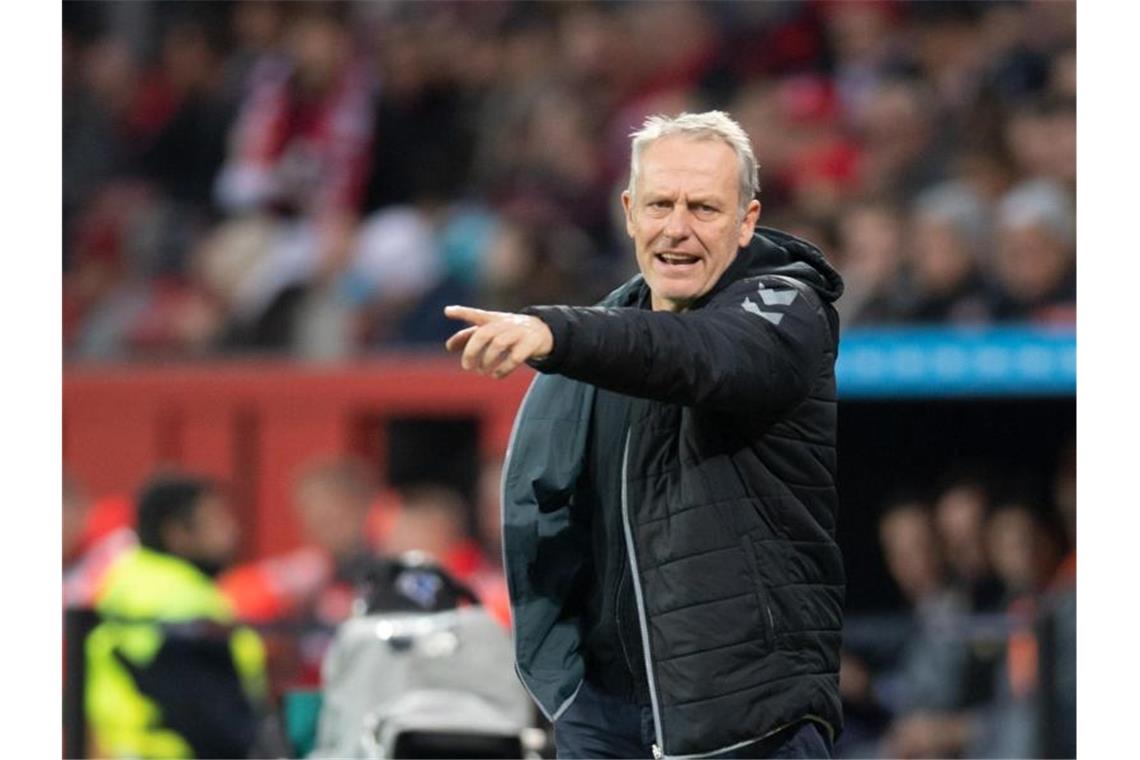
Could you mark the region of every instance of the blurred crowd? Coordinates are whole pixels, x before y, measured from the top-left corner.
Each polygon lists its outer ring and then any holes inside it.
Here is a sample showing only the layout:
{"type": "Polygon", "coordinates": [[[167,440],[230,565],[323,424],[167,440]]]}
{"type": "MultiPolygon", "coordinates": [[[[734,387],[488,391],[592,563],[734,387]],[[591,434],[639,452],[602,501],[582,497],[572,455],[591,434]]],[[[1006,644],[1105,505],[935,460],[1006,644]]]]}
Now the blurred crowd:
{"type": "Polygon", "coordinates": [[[933,490],[899,493],[884,505],[879,521],[879,541],[890,574],[907,607],[903,617],[854,617],[845,628],[840,683],[848,723],[837,750],[843,757],[1075,757],[1076,749],[1076,485],[1075,445],[1059,453],[1048,494],[1040,494],[979,467],[955,467],[933,490]]]}
{"type": "Polygon", "coordinates": [[[330,361],[388,347],[438,343],[449,332],[441,306],[459,301],[503,309],[548,302],[591,303],[636,269],[619,215],[618,196],[628,179],[628,134],[650,114],[723,108],[750,132],[761,167],[762,224],[785,229],[821,245],[847,280],[847,295],[838,303],[845,324],[1034,322],[1071,323],[1075,313],[1075,6],[1067,2],[893,2],[889,0],[740,3],[490,2],[383,3],[65,3],[63,37],[64,355],[76,359],[168,358],[267,352],[330,361]]]}

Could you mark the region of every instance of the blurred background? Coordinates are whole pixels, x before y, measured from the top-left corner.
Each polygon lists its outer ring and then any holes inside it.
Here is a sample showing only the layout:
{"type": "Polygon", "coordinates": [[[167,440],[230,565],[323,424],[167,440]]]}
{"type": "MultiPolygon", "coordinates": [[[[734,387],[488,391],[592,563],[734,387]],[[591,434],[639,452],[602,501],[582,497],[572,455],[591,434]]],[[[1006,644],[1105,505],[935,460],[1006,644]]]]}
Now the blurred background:
{"type": "MultiPolygon", "coordinates": [[[[836,750],[843,757],[1070,757],[1075,755],[1076,13],[1070,2],[395,2],[66,2],[62,5],[64,604],[72,612],[99,606],[108,569],[137,542],[137,494],[160,472],[207,477],[224,495],[234,538],[216,583],[236,618],[258,630],[268,650],[263,713],[280,718],[278,756],[301,756],[313,742],[302,695],[328,693],[320,670],[337,628],[350,617],[373,559],[422,550],[509,630],[499,553],[499,473],[515,410],[529,379],[524,370],[503,383],[460,375],[441,345],[454,328],[441,314],[449,302],[508,310],[536,303],[591,304],[637,270],[620,216],[619,194],[628,180],[628,136],[649,114],[726,109],[749,131],[761,169],[761,222],[818,244],[846,279],[839,365],[840,537],[849,576],[842,688],[848,724],[836,750]]],[[[82,640],[94,620],[66,628],[65,756],[108,754],[84,723],[82,640]]]]}

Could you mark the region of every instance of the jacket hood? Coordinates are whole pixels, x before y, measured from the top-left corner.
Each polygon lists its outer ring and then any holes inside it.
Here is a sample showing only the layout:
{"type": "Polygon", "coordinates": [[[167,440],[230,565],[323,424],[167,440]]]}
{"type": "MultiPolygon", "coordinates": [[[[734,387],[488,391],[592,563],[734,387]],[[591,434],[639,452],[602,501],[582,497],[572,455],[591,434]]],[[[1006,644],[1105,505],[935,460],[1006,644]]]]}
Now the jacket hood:
{"type": "MultiPolygon", "coordinates": [[[[825,303],[834,302],[843,294],[844,286],[842,278],[815,245],[785,232],[771,228],[757,227],[750,244],[740,249],[736,258],[709,292],[696,301],[695,308],[703,306],[719,292],[737,280],[764,275],[780,275],[801,281],[815,289],[825,303]]],[[[638,274],[606,297],[600,304],[607,306],[627,306],[643,301],[647,303],[648,289],[642,276],[638,274]]]]}
{"type": "Polygon", "coordinates": [[[818,247],[809,242],[782,231],[771,228],[757,227],[750,245],[740,250],[737,259],[721,279],[725,285],[737,279],[765,274],[781,275],[797,279],[814,288],[825,302],[834,302],[843,294],[844,286],[842,278],[826,259],[818,247]],[[739,263],[744,271],[738,274],[732,272],[739,263]]]}

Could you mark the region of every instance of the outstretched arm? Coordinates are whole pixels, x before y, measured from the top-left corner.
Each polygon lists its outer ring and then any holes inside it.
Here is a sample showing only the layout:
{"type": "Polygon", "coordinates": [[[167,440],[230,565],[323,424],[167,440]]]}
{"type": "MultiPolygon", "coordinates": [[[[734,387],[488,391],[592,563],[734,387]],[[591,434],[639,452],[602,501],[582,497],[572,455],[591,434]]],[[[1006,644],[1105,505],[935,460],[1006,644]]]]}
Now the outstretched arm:
{"type": "Polygon", "coordinates": [[[812,291],[797,289],[775,277],[736,282],[704,309],[682,314],[627,308],[545,306],[527,308],[527,315],[449,308],[448,315],[473,322],[448,341],[449,350],[463,350],[464,367],[501,378],[525,361],[543,372],[559,374],[625,394],[686,405],[762,413],[778,412],[803,400],[810,391],[825,355],[834,351],[834,339],[824,305],[812,291]]]}

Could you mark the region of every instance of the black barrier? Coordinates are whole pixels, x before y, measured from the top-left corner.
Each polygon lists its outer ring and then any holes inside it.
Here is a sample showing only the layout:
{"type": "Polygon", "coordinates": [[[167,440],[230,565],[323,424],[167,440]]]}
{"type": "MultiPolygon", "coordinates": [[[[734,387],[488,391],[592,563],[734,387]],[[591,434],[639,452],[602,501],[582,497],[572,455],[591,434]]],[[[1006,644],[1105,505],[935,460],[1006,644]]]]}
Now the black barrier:
{"type": "Polygon", "coordinates": [[[88,635],[99,622],[99,617],[92,609],[70,608],[64,611],[63,631],[64,641],[64,676],[62,708],[63,758],[86,758],[87,732],[85,709],[86,673],[85,644],[88,635]]]}

